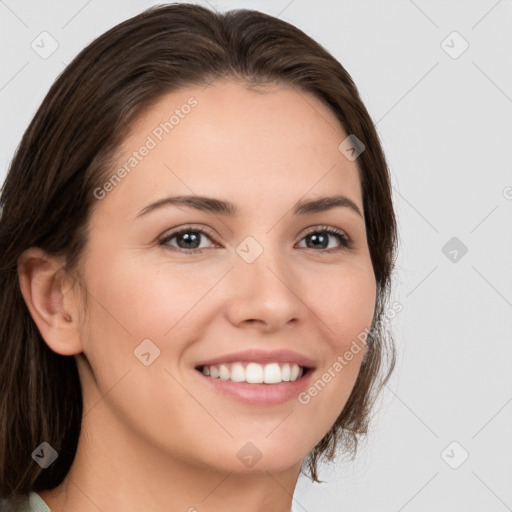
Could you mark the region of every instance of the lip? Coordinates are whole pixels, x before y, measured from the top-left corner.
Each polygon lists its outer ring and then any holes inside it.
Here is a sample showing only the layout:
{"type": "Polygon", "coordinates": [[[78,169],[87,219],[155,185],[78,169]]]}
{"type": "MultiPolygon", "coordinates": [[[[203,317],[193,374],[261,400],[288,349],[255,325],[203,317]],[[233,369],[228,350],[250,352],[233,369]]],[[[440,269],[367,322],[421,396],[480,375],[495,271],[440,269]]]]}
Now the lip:
{"type": "Polygon", "coordinates": [[[309,386],[312,379],[313,370],[308,369],[304,375],[296,381],[290,382],[282,382],[278,384],[266,384],[264,383],[252,384],[245,382],[235,382],[218,378],[213,378],[206,376],[197,370],[194,370],[200,380],[216,391],[230,398],[251,405],[260,406],[281,405],[295,398],[309,386]]]}
{"type": "Polygon", "coordinates": [[[203,366],[218,365],[216,364],[239,362],[255,362],[261,364],[276,362],[286,363],[287,362],[295,363],[305,368],[311,369],[315,369],[315,363],[311,358],[291,350],[284,349],[269,351],[264,351],[260,349],[252,349],[223,355],[206,360],[201,361],[194,365],[196,369],[203,366]]]}
{"type": "Polygon", "coordinates": [[[310,385],[315,367],[314,361],[310,358],[294,351],[285,349],[269,351],[264,351],[260,349],[252,349],[219,356],[202,361],[195,365],[195,372],[200,380],[212,389],[231,399],[251,405],[269,406],[282,404],[294,399],[310,385]],[[295,381],[282,382],[278,384],[267,384],[263,383],[253,384],[245,382],[235,382],[206,376],[200,371],[200,367],[234,362],[254,362],[262,364],[274,362],[286,362],[295,363],[304,368],[304,373],[302,377],[295,381]]]}

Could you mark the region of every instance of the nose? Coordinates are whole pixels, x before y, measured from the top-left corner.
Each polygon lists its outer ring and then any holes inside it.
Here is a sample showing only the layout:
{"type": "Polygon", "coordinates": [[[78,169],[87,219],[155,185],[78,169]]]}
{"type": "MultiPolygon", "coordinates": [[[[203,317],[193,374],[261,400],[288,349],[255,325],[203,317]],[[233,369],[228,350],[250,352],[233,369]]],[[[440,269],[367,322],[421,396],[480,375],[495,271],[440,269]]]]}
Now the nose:
{"type": "Polygon", "coordinates": [[[230,274],[228,287],[232,290],[226,305],[228,319],[236,326],[240,327],[253,325],[266,332],[278,330],[289,324],[294,324],[304,317],[308,309],[305,303],[305,290],[301,288],[301,279],[285,259],[284,255],[276,249],[271,251],[267,246],[252,262],[250,258],[246,258],[243,252],[239,253],[235,259],[234,267],[230,274]]]}

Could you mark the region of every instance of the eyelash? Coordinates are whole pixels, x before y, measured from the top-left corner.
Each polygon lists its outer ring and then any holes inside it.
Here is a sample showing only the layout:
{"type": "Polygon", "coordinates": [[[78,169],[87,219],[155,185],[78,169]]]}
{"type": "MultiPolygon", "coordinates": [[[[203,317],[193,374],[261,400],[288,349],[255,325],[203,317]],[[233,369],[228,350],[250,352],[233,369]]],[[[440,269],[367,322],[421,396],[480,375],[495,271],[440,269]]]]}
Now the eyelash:
{"type": "MultiPolygon", "coordinates": [[[[214,236],[204,229],[200,229],[192,225],[188,225],[170,233],[159,240],[159,245],[162,246],[173,247],[170,250],[176,251],[188,254],[198,254],[203,252],[206,248],[198,249],[181,249],[183,248],[169,246],[168,242],[181,234],[190,232],[199,233],[205,235],[215,243],[217,243],[214,236]]],[[[322,249],[319,251],[312,250],[316,252],[338,252],[351,247],[351,241],[347,235],[342,230],[329,226],[321,226],[312,228],[306,232],[301,240],[311,234],[323,233],[327,233],[332,235],[336,235],[342,247],[337,249],[322,249]]]]}

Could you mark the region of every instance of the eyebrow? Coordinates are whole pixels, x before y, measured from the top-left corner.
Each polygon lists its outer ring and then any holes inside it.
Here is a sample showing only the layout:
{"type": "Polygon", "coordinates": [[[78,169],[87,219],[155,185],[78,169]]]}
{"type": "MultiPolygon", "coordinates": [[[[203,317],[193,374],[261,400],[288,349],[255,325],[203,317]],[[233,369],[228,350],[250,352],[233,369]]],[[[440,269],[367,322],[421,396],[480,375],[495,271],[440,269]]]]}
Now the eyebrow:
{"type": "MultiPolygon", "coordinates": [[[[210,213],[231,216],[235,216],[239,214],[239,210],[236,205],[228,201],[203,196],[193,195],[184,195],[182,196],[170,197],[162,199],[151,204],[142,209],[136,217],[140,217],[160,208],[171,205],[183,206],[210,213]]],[[[301,215],[312,214],[326,211],[338,207],[348,208],[361,217],[363,217],[360,209],[352,200],[342,194],[305,201],[298,201],[293,208],[293,215],[301,215]]]]}

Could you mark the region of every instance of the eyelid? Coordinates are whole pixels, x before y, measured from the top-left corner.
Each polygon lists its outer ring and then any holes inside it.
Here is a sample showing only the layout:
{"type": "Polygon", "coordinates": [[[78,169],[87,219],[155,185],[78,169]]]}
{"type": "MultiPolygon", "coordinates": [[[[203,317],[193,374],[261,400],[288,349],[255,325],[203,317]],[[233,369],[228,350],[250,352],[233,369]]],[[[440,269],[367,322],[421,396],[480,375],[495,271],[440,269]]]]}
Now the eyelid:
{"type": "Polygon", "coordinates": [[[306,236],[312,232],[316,232],[325,231],[332,233],[336,233],[341,234],[349,238],[347,234],[344,229],[333,227],[335,226],[323,225],[315,225],[308,228],[306,228],[306,230],[302,235],[303,237],[306,236]]]}
{"type": "MultiPolygon", "coordinates": [[[[349,248],[352,244],[352,240],[343,229],[327,225],[314,225],[307,228],[302,233],[299,242],[305,237],[312,233],[321,232],[326,232],[332,235],[338,235],[342,240],[338,249],[324,249],[316,252],[334,252],[349,248]]],[[[159,245],[165,245],[171,239],[184,232],[191,231],[203,232],[205,234],[217,245],[219,245],[216,235],[214,235],[212,230],[202,225],[187,224],[174,229],[167,234],[162,235],[159,239],[159,245]]],[[[179,248],[173,248],[179,252],[183,252],[191,254],[199,253],[205,250],[205,248],[199,249],[192,249],[188,250],[179,248]]]]}
{"type": "MultiPolygon", "coordinates": [[[[180,227],[170,230],[168,234],[164,234],[159,238],[159,242],[162,243],[167,241],[184,232],[191,231],[203,232],[211,238],[214,242],[218,244],[216,237],[212,230],[204,226],[197,225],[191,224],[187,224],[180,227]]],[[[192,252],[195,250],[191,250],[186,252],[192,252]]]]}

